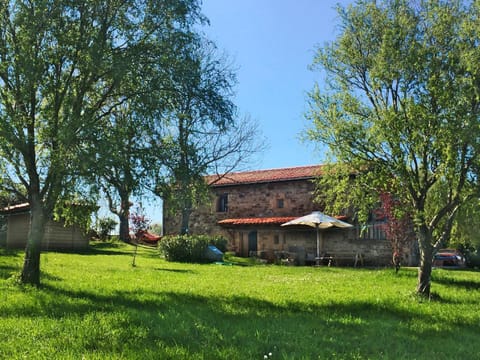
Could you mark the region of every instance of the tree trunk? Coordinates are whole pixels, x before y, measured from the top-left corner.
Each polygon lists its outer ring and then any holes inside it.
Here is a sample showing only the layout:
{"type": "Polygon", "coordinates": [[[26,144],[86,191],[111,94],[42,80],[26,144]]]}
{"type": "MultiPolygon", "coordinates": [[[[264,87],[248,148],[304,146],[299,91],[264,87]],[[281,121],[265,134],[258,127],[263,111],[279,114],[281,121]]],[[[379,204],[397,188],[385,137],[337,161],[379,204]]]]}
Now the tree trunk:
{"type": "Polygon", "coordinates": [[[181,216],[181,227],[180,231],[181,235],[184,235],[189,234],[190,231],[189,226],[190,216],[192,212],[192,201],[189,199],[185,199],[182,207],[181,216]]]}
{"type": "Polygon", "coordinates": [[[131,205],[129,200],[129,196],[124,194],[125,193],[120,193],[121,200],[120,209],[119,213],[118,213],[120,225],[119,223],[119,237],[121,241],[127,242],[131,242],[130,235],[129,219],[130,213],[130,207],[131,205]]]}
{"type": "Polygon", "coordinates": [[[189,234],[189,220],[191,211],[188,209],[184,209],[182,210],[181,227],[181,233],[182,235],[189,234]]]}
{"type": "Polygon", "coordinates": [[[421,226],[419,232],[419,236],[420,264],[418,272],[417,294],[427,298],[430,297],[431,277],[432,266],[433,252],[433,246],[431,240],[432,235],[428,230],[426,226],[421,226]]]}
{"type": "Polygon", "coordinates": [[[29,284],[37,286],[40,285],[40,262],[41,246],[44,236],[46,223],[42,205],[37,201],[31,201],[31,210],[28,240],[27,242],[23,267],[20,280],[24,284],[29,284]]]}
{"type": "Polygon", "coordinates": [[[119,225],[119,236],[120,240],[126,242],[130,242],[129,221],[129,217],[123,212],[118,215],[120,224],[119,225]]]}

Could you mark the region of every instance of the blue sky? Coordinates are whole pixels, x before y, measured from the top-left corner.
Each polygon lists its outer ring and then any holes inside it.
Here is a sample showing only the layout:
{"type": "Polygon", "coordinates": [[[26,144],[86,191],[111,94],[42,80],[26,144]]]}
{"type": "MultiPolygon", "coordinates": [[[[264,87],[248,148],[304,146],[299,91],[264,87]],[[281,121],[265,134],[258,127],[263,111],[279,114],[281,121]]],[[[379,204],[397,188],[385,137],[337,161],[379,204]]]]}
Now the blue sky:
{"type": "MultiPolygon", "coordinates": [[[[350,0],[203,0],[203,13],[210,21],[210,25],[203,29],[207,36],[216,43],[220,51],[225,51],[232,61],[238,77],[237,93],[234,100],[238,107],[241,115],[249,115],[259,123],[259,127],[268,144],[268,149],[245,169],[257,170],[318,164],[324,161],[324,153],[310,143],[301,143],[300,136],[308,125],[303,115],[307,109],[307,92],[312,89],[316,81],[321,82],[320,73],[309,71],[308,66],[312,63],[316,48],[333,39],[337,33],[339,20],[334,6],[338,3],[345,5],[351,2],[350,0]]],[[[155,222],[162,222],[161,200],[151,198],[143,204],[149,217],[155,222]]]]}
{"type": "Polygon", "coordinates": [[[345,5],[352,1],[316,0],[203,0],[203,13],[210,20],[210,24],[204,30],[208,37],[230,56],[237,71],[238,83],[235,101],[241,114],[250,116],[258,122],[263,136],[267,138],[269,148],[248,168],[255,169],[265,169],[318,164],[325,160],[323,151],[312,144],[300,141],[301,134],[309,124],[304,118],[304,114],[307,109],[307,92],[312,89],[316,81],[321,82],[320,73],[309,70],[308,66],[312,63],[316,48],[333,39],[337,33],[339,20],[334,6],[338,3],[345,5]]]}

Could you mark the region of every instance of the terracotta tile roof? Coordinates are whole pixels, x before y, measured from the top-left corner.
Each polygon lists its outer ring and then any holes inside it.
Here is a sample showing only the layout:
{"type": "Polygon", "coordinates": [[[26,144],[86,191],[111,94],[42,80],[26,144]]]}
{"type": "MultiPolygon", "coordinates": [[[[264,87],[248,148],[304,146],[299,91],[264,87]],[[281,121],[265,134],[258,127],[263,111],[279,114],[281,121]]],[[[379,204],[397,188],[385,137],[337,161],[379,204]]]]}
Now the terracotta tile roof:
{"type": "Polygon", "coordinates": [[[306,166],[286,168],[263,170],[252,171],[232,173],[224,175],[212,175],[205,177],[209,185],[216,186],[222,186],[240,184],[262,183],[269,182],[276,182],[293,180],[310,179],[315,177],[321,175],[321,165],[314,165],[312,166],[306,166]]]}
{"type": "Polygon", "coordinates": [[[264,218],[260,217],[258,218],[239,218],[225,219],[217,222],[222,225],[279,225],[292,220],[297,217],[272,217],[264,218]]]}
{"type": "MultiPolygon", "coordinates": [[[[300,216],[286,216],[284,217],[268,217],[246,218],[234,218],[226,219],[218,221],[218,225],[280,225],[287,222],[295,219],[300,216]]],[[[340,220],[347,220],[348,216],[341,215],[339,216],[333,216],[340,220]]]]}

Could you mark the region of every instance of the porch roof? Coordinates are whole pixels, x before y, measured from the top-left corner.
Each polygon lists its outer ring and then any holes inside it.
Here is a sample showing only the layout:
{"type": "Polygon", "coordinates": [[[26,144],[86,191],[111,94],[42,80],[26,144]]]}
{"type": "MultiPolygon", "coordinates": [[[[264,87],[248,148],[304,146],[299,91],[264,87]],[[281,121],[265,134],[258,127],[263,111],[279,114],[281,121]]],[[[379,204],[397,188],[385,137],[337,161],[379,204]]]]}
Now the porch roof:
{"type": "Polygon", "coordinates": [[[226,219],[218,221],[218,225],[280,225],[284,223],[292,220],[298,217],[288,216],[290,217],[266,217],[244,218],[234,218],[226,219]]]}
{"type": "MultiPolygon", "coordinates": [[[[295,219],[300,216],[285,216],[283,217],[264,217],[242,218],[229,218],[221,220],[217,222],[220,225],[228,226],[237,225],[280,225],[287,222],[295,219]]],[[[349,217],[341,215],[342,216],[336,216],[334,217],[340,220],[345,220],[349,217]]]]}

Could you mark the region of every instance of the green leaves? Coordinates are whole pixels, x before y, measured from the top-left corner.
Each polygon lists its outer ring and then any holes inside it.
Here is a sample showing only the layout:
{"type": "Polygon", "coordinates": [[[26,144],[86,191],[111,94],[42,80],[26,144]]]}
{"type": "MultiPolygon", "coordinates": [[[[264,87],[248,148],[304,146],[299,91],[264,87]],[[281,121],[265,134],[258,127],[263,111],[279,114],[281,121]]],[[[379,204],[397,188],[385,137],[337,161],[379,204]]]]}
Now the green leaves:
{"type": "Polygon", "coordinates": [[[328,86],[316,86],[310,95],[310,111],[306,117],[313,122],[307,136],[312,140],[328,145],[331,156],[337,162],[347,164],[350,174],[356,174],[354,181],[339,181],[327,174],[321,182],[322,187],[332,185],[336,196],[330,199],[344,207],[350,204],[360,210],[373,203],[374,193],[385,190],[393,191],[403,203],[410,206],[419,231],[423,229],[420,237],[427,238],[429,246],[448,237],[455,214],[464,201],[479,194],[478,163],[480,156],[480,71],[478,65],[480,49],[479,5],[473,2],[431,0],[415,3],[405,0],[388,0],[380,3],[364,0],[346,8],[340,8],[341,31],[336,40],[318,50],[313,63],[327,74],[328,86]],[[372,195],[363,194],[372,190],[372,195]]]}
{"type": "MultiPolygon", "coordinates": [[[[110,137],[106,121],[126,103],[134,103],[139,108],[147,103],[145,95],[166,71],[161,71],[175,55],[172,49],[172,38],[195,38],[192,28],[205,20],[199,13],[199,3],[195,0],[154,1],[140,0],[88,0],[82,1],[60,0],[42,0],[34,1],[10,0],[0,4],[0,163],[6,170],[6,181],[0,182],[0,187],[7,183],[21,183],[26,190],[32,209],[37,209],[31,220],[38,225],[32,234],[25,264],[39,265],[39,243],[42,236],[42,219],[53,217],[54,209],[57,216],[75,218],[76,214],[66,214],[61,205],[63,197],[86,190],[87,184],[83,181],[88,175],[100,173],[105,163],[93,149],[104,150],[111,144],[118,145],[110,137]],[[109,144],[102,143],[108,138],[109,144]]],[[[126,131],[117,133],[121,140],[133,137],[126,131]]],[[[132,127],[140,138],[145,126],[132,127]]],[[[151,96],[147,109],[152,113],[151,106],[158,98],[151,96]]],[[[109,146],[123,154],[130,149],[109,146]]],[[[137,183],[131,180],[129,191],[133,192],[137,183]]],[[[38,274],[39,269],[29,269],[38,274]]]]}
{"type": "MultiPolygon", "coordinates": [[[[359,168],[354,162],[370,162],[382,167],[403,182],[406,189],[411,189],[404,194],[412,200],[426,196],[432,184],[440,179],[446,179],[457,186],[460,172],[465,176],[471,169],[471,159],[476,158],[479,149],[478,138],[478,117],[479,111],[472,74],[464,64],[464,49],[479,46],[464,36],[464,30],[471,37],[474,33],[470,9],[464,9],[457,3],[447,3],[431,1],[413,8],[405,1],[389,1],[381,5],[368,1],[360,1],[354,6],[340,10],[342,22],[342,32],[335,42],[319,50],[315,63],[328,73],[331,86],[330,90],[316,87],[310,97],[311,112],[307,116],[315,125],[309,132],[310,139],[327,143],[334,158],[347,162],[355,168],[359,168]]],[[[471,59],[472,53],[470,49],[467,59],[471,59]]]]}

